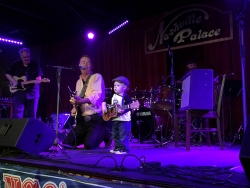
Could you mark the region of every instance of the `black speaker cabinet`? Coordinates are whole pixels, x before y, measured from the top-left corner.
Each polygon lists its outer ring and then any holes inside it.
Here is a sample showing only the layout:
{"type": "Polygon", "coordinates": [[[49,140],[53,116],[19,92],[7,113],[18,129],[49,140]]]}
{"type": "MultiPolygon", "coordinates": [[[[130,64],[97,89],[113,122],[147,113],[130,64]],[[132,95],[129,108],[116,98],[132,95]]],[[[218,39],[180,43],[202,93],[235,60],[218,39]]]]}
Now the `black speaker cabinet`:
{"type": "Polygon", "coordinates": [[[36,155],[50,148],[53,144],[56,137],[56,134],[54,130],[53,130],[48,126],[42,122],[36,119],[32,118],[27,118],[19,119],[15,118],[7,119],[9,118],[0,119],[0,149],[8,148],[9,149],[18,149],[30,154],[36,155]]]}
{"type": "Polygon", "coordinates": [[[212,110],[213,108],[213,70],[209,69],[193,69],[188,72],[183,78],[182,86],[182,90],[181,103],[180,110],[185,110],[189,109],[198,110],[212,110]]]}
{"type": "Polygon", "coordinates": [[[250,149],[249,145],[250,141],[250,116],[248,116],[247,126],[244,134],[243,141],[241,147],[239,156],[240,160],[241,163],[247,177],[249,183],[250,185],[250,149]]]}

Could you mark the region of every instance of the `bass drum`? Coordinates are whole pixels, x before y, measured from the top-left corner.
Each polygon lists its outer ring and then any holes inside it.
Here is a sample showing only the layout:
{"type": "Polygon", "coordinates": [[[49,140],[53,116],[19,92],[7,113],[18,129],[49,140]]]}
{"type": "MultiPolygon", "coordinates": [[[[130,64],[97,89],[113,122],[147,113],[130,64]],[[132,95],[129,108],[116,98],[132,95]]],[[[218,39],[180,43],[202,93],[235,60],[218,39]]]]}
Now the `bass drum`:
{"type": "Polygon", "coordinates": [[[135,110],[132,114],[131,120],[132,124],[131,131],[134,137],[138,139],[140,142],[143,141],[148,140],[152,136],[154,132],[155,122],[155,117],[153,112],[150,108],[142,107],[137,110],[135,110]]]}

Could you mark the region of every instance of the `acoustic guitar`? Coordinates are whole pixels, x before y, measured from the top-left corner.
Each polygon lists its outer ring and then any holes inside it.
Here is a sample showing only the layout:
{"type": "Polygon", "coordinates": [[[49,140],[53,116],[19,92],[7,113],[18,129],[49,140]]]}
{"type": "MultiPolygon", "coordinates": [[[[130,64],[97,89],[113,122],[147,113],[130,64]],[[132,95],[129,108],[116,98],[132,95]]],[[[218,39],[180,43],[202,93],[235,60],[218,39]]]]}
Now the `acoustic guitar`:
{"type": "Polygon", "coordinates": [[[116,117],[118,113],[118,108],[122,110],[129,109],[138,109],[140,105],[139,101],[137,99],[136,101],[130,104],[122,106],[119,106],[115,104],[113,105],[107,104],[107,113],[103,113],[102,118],[103,116],[104,121],[108,121],[111,117],[116,117]]]}
{"type": "Polygon", "coordinates": [[[23,91],[27,89],[23,86],[25,85],[33,83],[42,83],[42,82],[46,83],[51,81],[47,78],[44,78],[40,80],[32,80],[26,81],[26,77],[24,76],[20,77],[14,76],[13,77],[17,82],[17,84],[18,85],[14,86],[11,84],[10,83],[9,89],[11,93],[13,93],[19,90],[23,91]]]}

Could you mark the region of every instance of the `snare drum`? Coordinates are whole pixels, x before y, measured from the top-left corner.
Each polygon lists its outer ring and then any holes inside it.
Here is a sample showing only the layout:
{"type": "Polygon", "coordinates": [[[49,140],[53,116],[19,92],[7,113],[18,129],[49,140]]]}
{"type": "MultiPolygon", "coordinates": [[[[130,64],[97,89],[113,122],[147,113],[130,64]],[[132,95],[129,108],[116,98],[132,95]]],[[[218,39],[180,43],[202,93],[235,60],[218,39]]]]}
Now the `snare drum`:
{"type": "Polygon", "coordinates": [[[155,106],[160,109],[165,110],[170,110],[172,109],[172,105],[173,101],[172,100],[171,91],[168,87],[168,86],[163,85],[158,88],[158,94],[157,98],[155,102],[155,106]]]}

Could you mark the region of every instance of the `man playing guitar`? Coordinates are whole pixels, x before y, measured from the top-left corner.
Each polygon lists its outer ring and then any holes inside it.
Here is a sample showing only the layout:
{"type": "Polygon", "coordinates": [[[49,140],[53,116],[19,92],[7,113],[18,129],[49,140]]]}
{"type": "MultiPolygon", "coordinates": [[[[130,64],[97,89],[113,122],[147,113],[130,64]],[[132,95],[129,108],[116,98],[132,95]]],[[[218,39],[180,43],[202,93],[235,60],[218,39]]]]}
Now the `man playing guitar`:
{"type": "Polygon", "coordinates": [[[39,64],[33,61],[31,61],[30,56],[30,50],[26,48],[22,48],[19,52],[21,60],[19,60],[13,63],[6,72],[5,75],[10,82],[14,90],[15,86],[18,90],[13,93],[14,97],[14,109],[13,118],[21,118],[25,117],[30,118],[36,118],[36,116],[40,94],[40,85],[37,83],[40,83],[43,73],[41,69],[39,64]],[[27,84],[23,89],[19,86],[18,85],[18,78],[23,78],[28,81],[32,80],[33,82],[31,84],[27,84]],[[24,115],[24,109],[26,109],[27,114],[24,115]]]}
{"type": "Polygon", "coordinates": [[[80,78],[76,84],[76,94],[70,98],[70,102],[73,106],[71,113],[72,116],[77,116],[76,120],[76,127],[70,132],[62,143],[62,146],[69,147],[73,148],[79,145],[84,144],[84,149],[93,149],[99,146],[102,141],[104,141],[106,146],[109,146],[112,142],[109,136],[109,132],[104,123],[101,112],[102,110],[101,106],[103,101],[105,97],[105,87],[103,78],[101,74],[97,73],[93,74],[92,71],[92,63],[90,57],[86,55],[81,57],[79,63],[79,67],[81,74],[80,78]]]}

